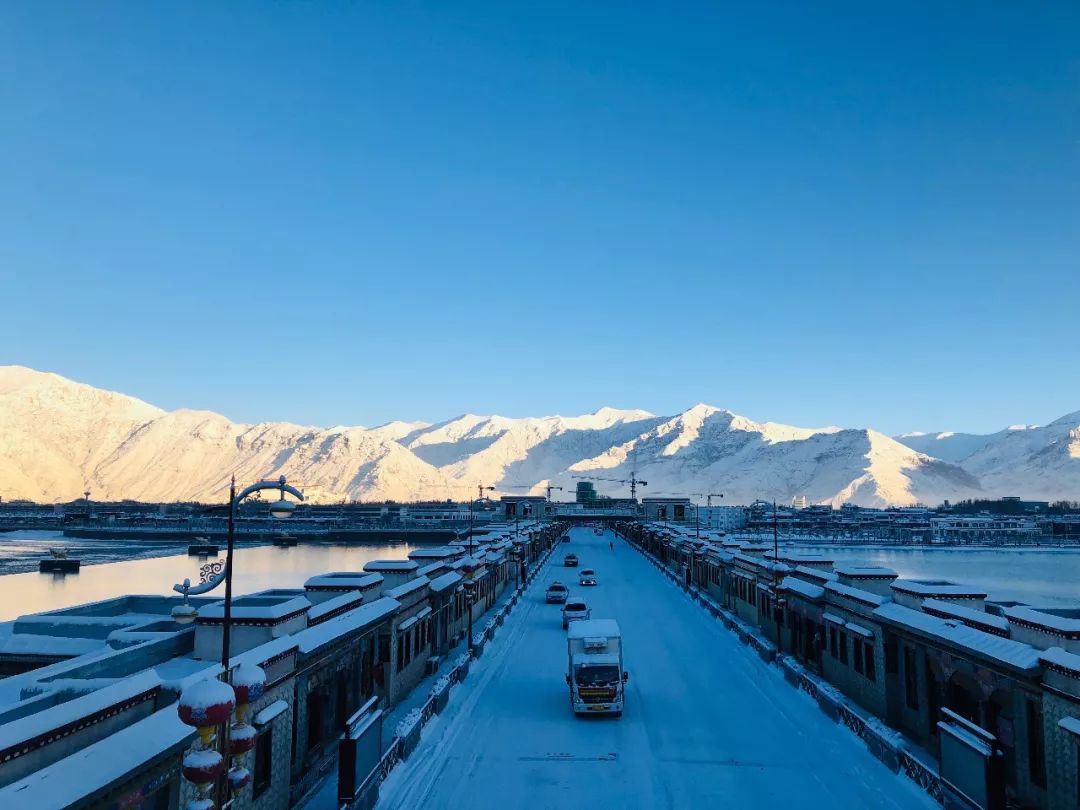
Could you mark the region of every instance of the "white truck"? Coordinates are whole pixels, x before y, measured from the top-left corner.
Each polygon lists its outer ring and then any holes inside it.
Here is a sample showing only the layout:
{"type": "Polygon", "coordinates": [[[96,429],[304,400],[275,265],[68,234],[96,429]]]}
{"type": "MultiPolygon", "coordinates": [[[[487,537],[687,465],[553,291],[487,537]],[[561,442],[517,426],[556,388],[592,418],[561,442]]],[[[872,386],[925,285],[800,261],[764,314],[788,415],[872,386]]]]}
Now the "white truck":
{"type": "Polygon", "coordinates": [[[595,714],[600,713],[621,716],[624,706],[625,690],[629,675],[623,667],[623,659],[621,633],[617,622],[612,619],[589,619],[571,622],[568,631],[568,671],[566,678],[570,693],[570,702],[575,715],[595,714]]]}

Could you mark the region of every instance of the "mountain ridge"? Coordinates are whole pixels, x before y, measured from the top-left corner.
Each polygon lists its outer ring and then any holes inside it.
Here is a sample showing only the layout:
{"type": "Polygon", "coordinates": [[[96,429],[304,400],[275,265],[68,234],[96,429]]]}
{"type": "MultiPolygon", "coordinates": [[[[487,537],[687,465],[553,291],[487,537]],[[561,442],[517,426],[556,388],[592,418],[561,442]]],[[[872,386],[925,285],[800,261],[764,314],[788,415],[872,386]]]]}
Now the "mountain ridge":
{"type": "MultiPolygon", "coordinates": [[[[1025,426],[990,434],[926,433],[890,437],[871,428],[806,428],[753,419],[700,402],[673,416],[606,406],[579,416],[507,417],[466,413],[441,422],[391,421],[371,428],[339,425],[327,428],[282,422],[240,423],[211,411],[182,409],[166,411],[132,397],[17,365],[0,368],[0,496],[52,502],[74,499],[89,489],[97,499],[219,500],[231,474],[244,481],[286,474],[312,501],[454,499],[471,498],[479,482],[506,494],[542,493],[549,484],[571,492],[580,476],[624,480],[633,472],[650,483],[644,495],[725,493],[725,503],[804,495],[815,504],[903,505],[1006,494],[1066,497],[1080,485],[1080,411],[1041,427],[1025,426]]],[[[596,489],[605,494],[626,495],[627,486],[600,481],[596,489]]]]}

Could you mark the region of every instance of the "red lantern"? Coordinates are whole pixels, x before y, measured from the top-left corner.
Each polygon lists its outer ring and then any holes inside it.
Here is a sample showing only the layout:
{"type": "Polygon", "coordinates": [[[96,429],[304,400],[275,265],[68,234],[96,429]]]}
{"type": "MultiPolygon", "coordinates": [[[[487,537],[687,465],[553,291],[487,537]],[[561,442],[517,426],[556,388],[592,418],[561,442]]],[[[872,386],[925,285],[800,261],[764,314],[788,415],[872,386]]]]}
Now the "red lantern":
{"type": "Polygon", "coordinates": [[[251,773],[247,768],[241,767],[235,767],[230,770],[228,774],[228,780],[233,791],[238,791],[247,785],[251,780],[251,773]]]}
{"type": "Polygon", "coordinates": [[[260,667],[250,664],[241,664],[233,670],[231,680],[235,692],[237,704],[244,705],[249,704],[259,699],[264,694],[266,683],[266,674],[260,667]]]}
{"type": "Polygon", "coordinates": [[[224,765],[224,759],[220,753],[212,749],[200,749],[187,753],[183,759],[182,766],[184,777],[189,781],[199,785],[213,782],[220,774],[224,765]]]}
{"type": "Polygon", "coordinates": [[[178,714],[181,721],[190,726],[201,727],[221,725],[229,720],[235,705],[234,690],[227,684],[215,679],[208,679],[194,683],[183,690],[178,706],[178,714]]]}
{"type": "Polygon", "coordinates": [[[230,732],[230,744],[233,755],[239,755],[251,750],[255,747],[258,735],[256,729],[251,725],[244,723],[233,725],[230,732]]]}

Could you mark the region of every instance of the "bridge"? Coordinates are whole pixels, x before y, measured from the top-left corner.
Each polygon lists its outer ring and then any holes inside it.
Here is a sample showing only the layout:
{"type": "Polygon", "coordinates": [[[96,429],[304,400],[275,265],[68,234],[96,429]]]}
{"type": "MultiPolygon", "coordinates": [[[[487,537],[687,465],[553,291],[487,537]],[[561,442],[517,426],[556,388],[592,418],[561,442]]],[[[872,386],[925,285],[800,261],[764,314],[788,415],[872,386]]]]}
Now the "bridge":
{"type": "Polygon", "coordinates": [[[425,727],[420,744],[384,781],[378,807],[560,808],[769,807],[933,808],[938,806],[912,782],[893,773],[869,753],[860,740],[824,715],[807,695],[796,690],[653,567],[643,555],[607,531],[599,537],[590,528],[574,527],[565,548],[598,573],[597,588],[576,588],[576,570],[562,568],[558,550],[527,591],[524,599],[466,681],[455,688],[448,706],[425,727]],[[544,589],[554,580],[563,580],[590,602],[594,618],[616,618],[621,625],[630,680],[623,718],[574,718],[565,684],[566,634],[561,627],[558,606],[544,604],[544,589]]]}

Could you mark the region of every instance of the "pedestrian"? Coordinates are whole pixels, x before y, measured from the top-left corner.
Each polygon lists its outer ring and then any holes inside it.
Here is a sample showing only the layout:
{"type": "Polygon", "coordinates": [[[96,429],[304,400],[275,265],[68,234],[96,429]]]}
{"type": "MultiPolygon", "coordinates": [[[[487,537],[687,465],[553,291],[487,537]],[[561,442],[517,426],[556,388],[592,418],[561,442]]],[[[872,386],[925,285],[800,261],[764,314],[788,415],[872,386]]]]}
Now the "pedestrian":
{"type": "Polygon", "coordinates": [[[609,549],[613,551],[613,541],[609,540],[609,549]]]}

